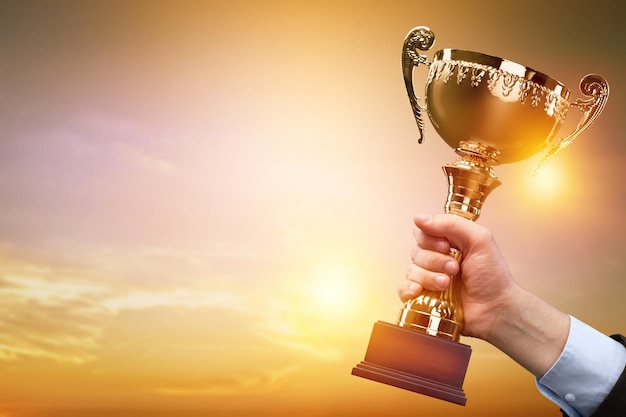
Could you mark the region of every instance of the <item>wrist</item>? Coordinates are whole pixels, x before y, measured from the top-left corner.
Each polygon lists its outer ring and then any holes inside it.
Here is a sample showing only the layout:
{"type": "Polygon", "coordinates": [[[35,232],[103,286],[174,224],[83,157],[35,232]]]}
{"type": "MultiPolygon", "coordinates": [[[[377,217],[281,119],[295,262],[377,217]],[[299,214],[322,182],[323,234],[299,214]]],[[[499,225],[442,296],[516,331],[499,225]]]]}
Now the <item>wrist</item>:
{"type": "Polygon", "coordinates": [[[565,346],[569,333],[570,319],[567,315],[538,297],[526,291],[520,287],[516,287],[511,293],[506,304],[497,311],[497,315],[490,330],[485,339],[487,341],[505,353],[537,377],[542,377],[558,359],[565,346]]]}
{"type": "Polygon", "coordinates": [[[499,348],[500,341],[510,336],[512,329],[518,326],[520,313],[530,301],[532,295],[517,285],[512,285],[507,291],[502,293],[493,303],[490,307],[491,326],[486,327],[484,337],[480,338],[499,348]]]}

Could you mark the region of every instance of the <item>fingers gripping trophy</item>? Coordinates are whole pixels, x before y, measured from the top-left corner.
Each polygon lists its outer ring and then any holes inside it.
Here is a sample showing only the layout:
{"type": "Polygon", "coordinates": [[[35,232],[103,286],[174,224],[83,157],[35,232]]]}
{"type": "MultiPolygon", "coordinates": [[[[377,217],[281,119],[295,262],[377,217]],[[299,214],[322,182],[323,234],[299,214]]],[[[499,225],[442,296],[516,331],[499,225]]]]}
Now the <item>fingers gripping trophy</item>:
{"type": "MultiPolygon", "coordinates": [[[[478,219],[485,199],[500,183],[492,166],[524,160],[544,151],[536,170],[585,131],[601,112],[608,98],[609,88],[604,78],[593,73],[582,78],[579,89],[587,98],[570,102],[570,90],[556,80],[531,68],[500,58],[476,52],[453,49],[443,49],[435,52],[432,62],[419,52],[429,50],[434,44],[435,36],[428,27],[420,26],[410,31],[404,41],[402,53],[402,71],[410,103],[418,128],[418,143],[422,142],[424,135],[423,114],[427,114],[438,134],[460,157],[443,168],[448,181],[448,193],[444,208],[446,212],[474,221],[478,219]],[[423,106],[415,92],[413,82],[414,69],[420,66],[428,67],[423,106]],[[581,119],[572,132],[562,138],[556,137],[567,116],[573,109],[581,111],[581,119]]],[[[443,292],[425,291],[402,306],[396,325],[379,321],[375,323],[364,360],[353,368],[352,374],[462,405],[467,401],[462,387],[471,353],[471,347],[459,342],[463,326],[463,313],[457,297],[462,271],[452,279],[452,285],[443,292]]],[[[461,261],[462,253],[453,248],[450,254],[461,261]]]]}

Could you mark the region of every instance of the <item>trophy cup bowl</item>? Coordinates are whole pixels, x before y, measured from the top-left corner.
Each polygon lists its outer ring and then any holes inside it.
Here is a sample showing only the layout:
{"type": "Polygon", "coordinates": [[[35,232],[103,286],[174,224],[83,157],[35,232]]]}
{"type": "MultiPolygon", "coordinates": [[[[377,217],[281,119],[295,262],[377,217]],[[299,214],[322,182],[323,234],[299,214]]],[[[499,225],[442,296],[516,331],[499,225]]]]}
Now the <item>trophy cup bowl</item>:
{"type": "MultiPolygon", "coordinates": [[[[580,91],[589,98],[570,101],[570,90],[557,80],[526,66],[504,59],[476,52],[453,49],[443,49],[435,52],[432,62],[418,52],[430,49],[434,43],[434,34],[424,25],[410,31],[405,39],[402,52],[402,70],[409,100],[419,130],[418,143],[422,142],[424,135],[423,112],[427,113],[436,132],[460,156],[453,162],[442,167],[448,181],[448,193],[444,208],[446,212],[474,221],[478,219],[486,197],[501,184],[492,167],[496,165],[521,161],[546,151],[537,164],[536,171],[562,149],[570,144],[593,123],[604,107],[609,93],[608,83],[600,75],[590,74],[581,79],[580,91]],[[429,67],[424,94],[425,106],[421,105],[413,84],[413,70],[422,64],[429,67]],[[559,140],[557,135],[572,107],[580,110],[582,117],[572,132],[559,140]]],[[[443,292],[423,291],[420,296],[405,303],[395,325],[380,321],[375,323],[364,360],[353,368],[351,374],[463,405],[467,402],[462,388],[472,348],[459,342],[463,327],[463,312],[458,297],[461,272],[452,278],[450,287],[443,292]]],[[[460,261],[463,253],[452,247],[450,254],[460,261]]]]}

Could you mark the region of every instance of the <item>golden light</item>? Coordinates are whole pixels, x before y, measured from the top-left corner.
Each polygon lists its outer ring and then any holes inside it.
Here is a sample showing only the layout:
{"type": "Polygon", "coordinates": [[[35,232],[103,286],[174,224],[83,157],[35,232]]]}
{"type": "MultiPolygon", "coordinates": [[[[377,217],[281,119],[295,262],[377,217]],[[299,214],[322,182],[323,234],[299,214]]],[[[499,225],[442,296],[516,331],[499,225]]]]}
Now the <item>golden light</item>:
{"type": "Polygon", "coordinates": [[[567,175],[568,169],[563,163],[557,160],[551,160],[540,168],[534,175],[529,175],[526,183],[527,193],[532,199],[548,203],[565,198],[568,194],[570,190],[571,184],[569,184],[567,175]]]}
{"type": "Polygon", "coordinates": [[[314,290],[315,297],[318,303],[328,306],[337,306],[348,296],[347,285],[341,278],[337,279],[331,279],[319,283],[314,290]]]}
{"type": "Polygon", "coordinates": [[[334,254],[318,260],[309,270],[306,288],[306,304],[314,314],[326,323],[331,319],[338,322],[349,319],[362,310],[364,302],[363,276],[363,272],[346,256],[338,256],[334,254]]]}
{"type": "Polygon", "coordinates": [[[347,265],[339,263],[329,262],[317,266],[312,271],[310,279],[311,286],[310,293],[311,301],[321,310],[333,315],[346,316],[350,311],[356,307],[355,301],[358,297],[358,289],[357,274],[355,269],[347,265]]]}

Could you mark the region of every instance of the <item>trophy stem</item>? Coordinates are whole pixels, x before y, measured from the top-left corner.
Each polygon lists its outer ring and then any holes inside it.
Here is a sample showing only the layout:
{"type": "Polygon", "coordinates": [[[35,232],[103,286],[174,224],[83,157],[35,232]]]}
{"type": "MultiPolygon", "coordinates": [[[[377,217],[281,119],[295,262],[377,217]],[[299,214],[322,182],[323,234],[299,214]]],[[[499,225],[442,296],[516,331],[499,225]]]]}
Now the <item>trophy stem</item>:
{"type": "MultiPolygon", "coordinates": [[[[478,147],[474,145],[471,149],[463,147],[457,150],[463,156],[454,162],[443,167],[447,177],[449,186],[447,199],[445,205],[445,212],[457,215],[473,221],[479,217],[484,200],[501,183],[487,162],[495,160],[492,150],[485,147],[478,147]]],[[[458,342],[463,328],[463,311],[458,299],[458,294],[460,286],[460,275],[451,278],[451,285],[444,292],[424,291],[416,298],[406,302],[400,312],[397,325],[401,327],[408,328],[437,337],[458,342]]],[[[459,263],[463,253],[452,247],[450,253],[459,263]]]]}
{"type": "Polygon", "coordinates": [[[479,156],[472,154],[467,154],[453,162],[443,167],[443,169],[447,177],[449,186],[447,199],[445,205],[445,212],[457,215],[473,221],[477,220],[480,215],[481,209],[484,202],[488,195],[497,187],[502,183],[499,180],[495,175],[491,166],[486,164],[486,160],[479,156]]]}

